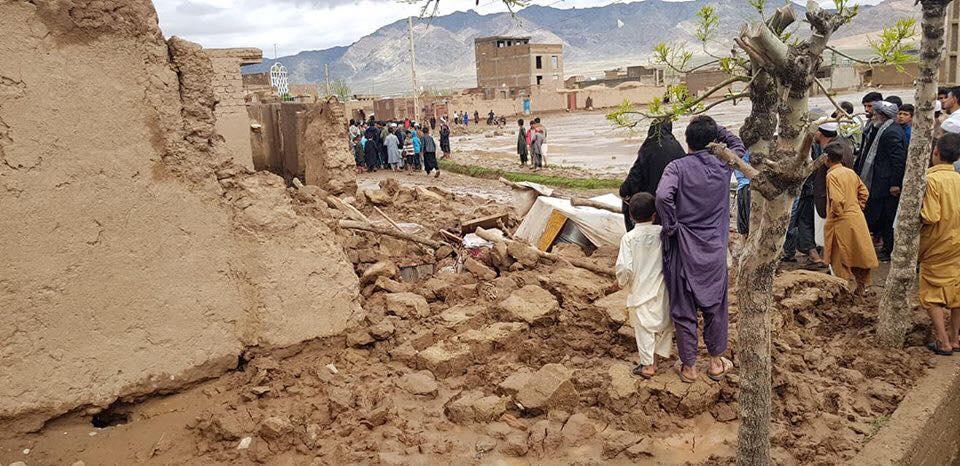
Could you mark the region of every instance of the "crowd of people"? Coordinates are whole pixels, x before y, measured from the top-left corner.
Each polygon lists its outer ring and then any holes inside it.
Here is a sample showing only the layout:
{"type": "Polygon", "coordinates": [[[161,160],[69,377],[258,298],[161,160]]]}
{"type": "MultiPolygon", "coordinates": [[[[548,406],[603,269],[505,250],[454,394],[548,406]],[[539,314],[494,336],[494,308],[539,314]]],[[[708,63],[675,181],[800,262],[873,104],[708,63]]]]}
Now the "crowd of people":
{"type": "Polygon", "coordinates": [[[377,121],[371,116],[369,120],[350,120],[348,130],[352,145],[357,173],[374,172],[379,169],[417,171],[422,170],[428,175],[439,177],[440,171],[437,155],[438,151],[442,153],[442,158],[450,157],[450,128],[445,118],[437,119],[433,117],[422,127],[418,122],[407,119],[400,122],[394,121],[377,121]],[[439,145],[432,135],[435,130],[439,135],[439,145]]]}
{"type": "MultiPolygon", "coordinates": [[[[446,116],[431,117],[422,124],[409,118],[399,121],[380,121],[371,116],[368,119],[361,109],[359,119],[350,119],[348,129],[351,146],[353,150],[357,173],[374,172],[379,169],[400,170],[423,170],[429,175],[439,176],[439,166],[437,158],[438,147],[441,154],[440,159],[449,158],[451,153],[450,144],[451,129],[446,116]],[[439,146],[432,135],[439,134],[439,146]]],[[[452,121],[454,125],[469,125],[472,117],[465,111],[456,111],[453,116],[452,121]]],[[[501,128],[506,122],[505,116],[498,116],[491,110],[487,116],[487,125],[496,125],[501,128]]],[[[541,136],[537,144],[537,151],[541,151],[542,143],[545,139],[545,130],[540,126],[541,136]]],[[[472,120],[479,126],[479,113],[475,109],[472,120]]],[[[533,142],[527,141],[526,145],[532,146],[533,142]]]]}
{"type": "MultiPolygon", "coordinates": [[[[633,321],[640,362],[633,373],[648,379],[656,373],[658,358],[669,357],[674,338],[681,363],[679,377],[686,383],[697,379],[698,312],[702,319],[702,335],[709,354],[708,377],[719,380],[733,367],[726,357],[728,320],[727,303],[728,270],[727,264],[730,218],[730,179],[736,179],[737,232],[749,234],[750,180],[711,154],[707,145],[719,141],[748,163],[749,155],[741,140],[708,116],[693,117],[685,131],[686,151],[673,135],[670,120],[655,120],[620,190],[627,233],[622,238],[616,266],[617,283],[629,290],[626,305],[633,321]]],[[[894,96],[871,92],[862,97],[863,112],[855,115],[853,104],[841,102],[842,111],[817,121],[810,160],[824,159],[820,167],[805,180],[794,203],[784,244],[783,262],[795,262],[798,250],[807,257],[805,266],[830,272],[851,282],[860,296],[871,282],[871,271],[890,259],[895,239],[894,233],[915,107],[894,96]]],[[[949,355],[960,350],[960,131],[960,88],[943,90],[937,104],[935,138],[920,217],[922,222],[919,261],[919,301],[933,322],[934,341],[927,347],[936,354],[949,355]]]]}

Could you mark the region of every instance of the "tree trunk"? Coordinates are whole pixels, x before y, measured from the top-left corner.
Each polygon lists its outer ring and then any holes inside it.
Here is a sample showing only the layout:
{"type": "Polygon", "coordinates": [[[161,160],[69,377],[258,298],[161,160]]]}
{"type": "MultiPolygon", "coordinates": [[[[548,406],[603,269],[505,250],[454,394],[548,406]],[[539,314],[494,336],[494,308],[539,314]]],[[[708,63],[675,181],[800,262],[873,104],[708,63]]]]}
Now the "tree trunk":
{"type": "Polygon", "coordinates": [[[760,209],[751,213],[751,223],[757,226],[757,230],[752,230],[740,261],[736,287],[738,302],[738,349],[739,373],[741,378],[739,399],[740,419],[737,461],[739,465],[770,465],[769,449],[770,443],[769,433],[771,406],[771,330],[769,313],[773,309],[770,294],[782,242],[789,220],[792,197],[789,193],[783,193],[772,200],[762,199],[756,204],[760,209]],[[754,215],[759,218],[754,224],[754,215]]]}
{"type": "Polygon", "coordinates": [[[909,300],[915,296],[916,274],[921,223],[919,214],[926,184],[925,173],[929,163],[934,125],[934,101],[937,96],[938,73],[941,65],[944,42],[944,17],[948,2],[941,0],[922,0],[922,30],[920,67],[915,97],[916,110],[913,122],[913,129],[902,187],[892,260],[884,291],[879,304],[879,321],[877,331],[879,343],[887,347],[900,347],[911,324],[909,300]]]}

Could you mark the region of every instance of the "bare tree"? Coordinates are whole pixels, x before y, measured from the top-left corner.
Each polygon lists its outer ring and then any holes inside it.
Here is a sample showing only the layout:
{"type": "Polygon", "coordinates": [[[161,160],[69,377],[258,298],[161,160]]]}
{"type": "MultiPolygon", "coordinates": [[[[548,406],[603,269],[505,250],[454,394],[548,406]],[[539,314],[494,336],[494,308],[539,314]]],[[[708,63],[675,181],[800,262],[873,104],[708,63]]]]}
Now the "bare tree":
{"type": "Polygon", "coordinates": [[[919,71],[915,96],[916,110],[913,122],[913,129],[900,200],[898,221],[895,231],[895,246],[892,256],[891,266],[879,307],[878,339],[882,345],[890,347],[901,347],[911,322],[909,301],[914,295],[921,223],[919,214],[926,184],[925,171],[928,166],[934,127],[934,101],[937,96],[938,77],[944,44],[944,19],[949,0],[918,0],[922,7],[922,30],[919,71]]]}

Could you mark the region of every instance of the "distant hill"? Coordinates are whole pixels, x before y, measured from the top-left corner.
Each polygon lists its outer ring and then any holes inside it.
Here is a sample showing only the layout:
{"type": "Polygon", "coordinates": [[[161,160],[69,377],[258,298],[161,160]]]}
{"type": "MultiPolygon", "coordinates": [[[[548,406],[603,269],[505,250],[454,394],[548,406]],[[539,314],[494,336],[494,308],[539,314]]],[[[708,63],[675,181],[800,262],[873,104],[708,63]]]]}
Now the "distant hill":
{"type": "MultiPolygon", "coordinates": [[[[571,9],[531,6],[520,10],[515,18],[508,13],[481,15],[471,10],[433,18],[415,19],[414,28],[418,78],[422,85],[438,89],[472,87],[476,84],[473,41],[477,37],[496,35],[530,35],[537,42],[563,43],[566,75],[600,71],[606,67],[648,63],[651,48],[660,41],[695,43],[696,12],[704,5],[715,5],[721,18],[720,37],[733,37],[745,21],[757,19],[757,13],[743,0],[697,0],[678,2],[646,0],[632,3],[619,3],[595,8],[571,9]]],[[[355,93],[389,94],[409,91],[410,58],[407,47],[407,24],[405,20],[386,25],[348,46],[305,52],[278,58],[288,69],[292,82],[322,82],[324,64],[328,64],[331,79],[344,78],[355,93]]],[[[836,39],[876,32],[902,17],[919,17],[919,7],[913,6],[913,0],[887,0],[875,6],[865,6],[851,24],[845,26],[835,35],[836,39]]],[[[266,58],[262,64],[243,68],[245,73],[267,71],[274,61],[266,58]]],[[[800,14],[805,10],[802,6],[795,5],[800,14]]]]}

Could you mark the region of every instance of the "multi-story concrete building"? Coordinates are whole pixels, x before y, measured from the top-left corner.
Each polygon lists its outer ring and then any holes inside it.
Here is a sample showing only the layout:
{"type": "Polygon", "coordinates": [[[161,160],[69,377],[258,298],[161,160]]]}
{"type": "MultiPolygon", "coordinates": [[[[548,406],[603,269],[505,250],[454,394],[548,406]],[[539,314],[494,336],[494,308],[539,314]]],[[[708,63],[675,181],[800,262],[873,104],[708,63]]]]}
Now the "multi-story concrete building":
{"type": "Polygon", "coordinates": [[[491,98],[495,97],[506,98],[532,94],[536,91],[554,91],[564,88],[562,44],[532,44],[529,37],[492,36],[475,39],[475,48],[478,88],[482,89],[486,97],[491,98]]]}

